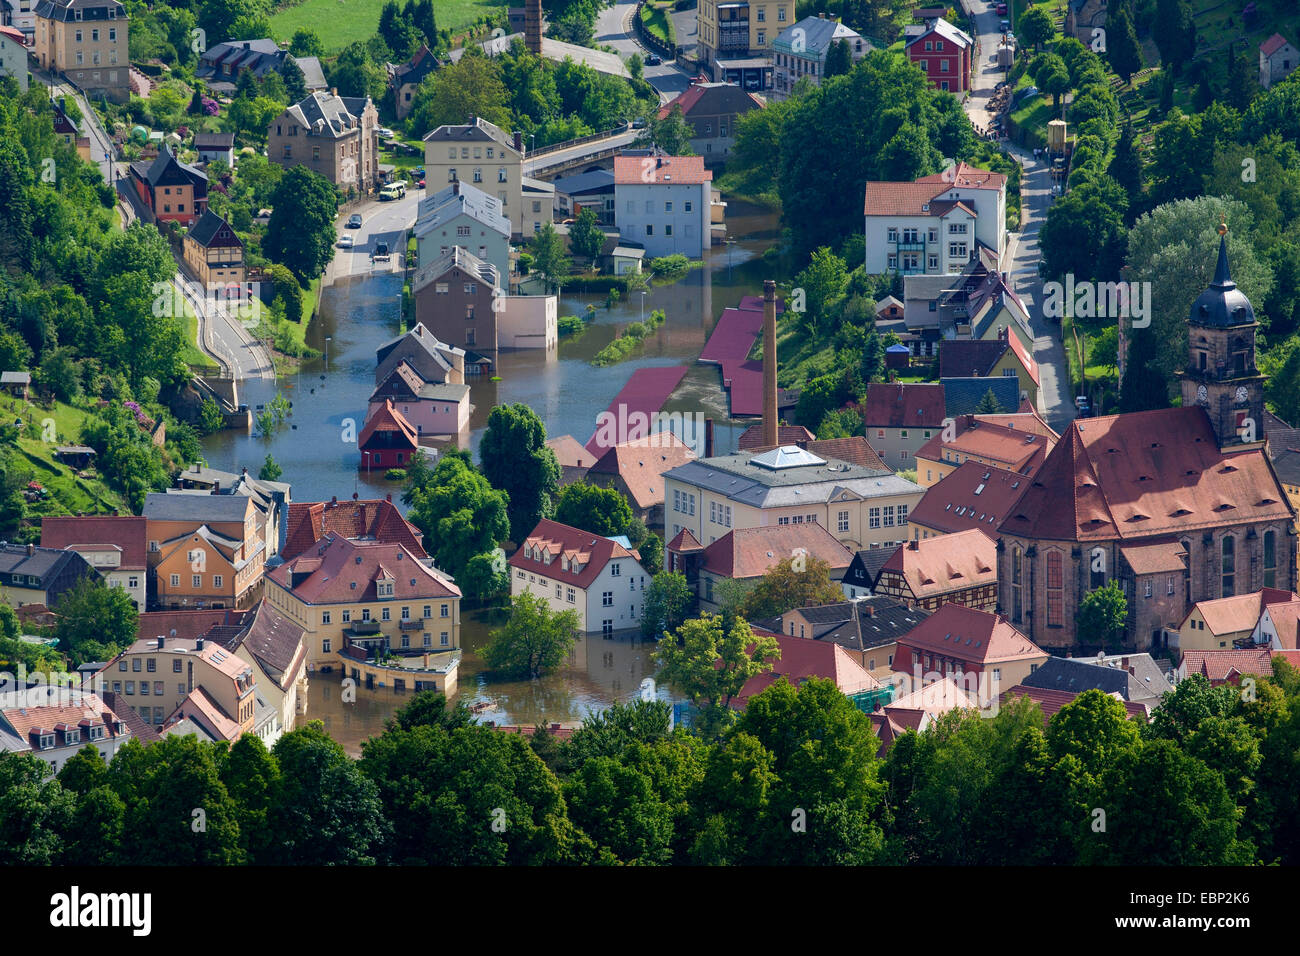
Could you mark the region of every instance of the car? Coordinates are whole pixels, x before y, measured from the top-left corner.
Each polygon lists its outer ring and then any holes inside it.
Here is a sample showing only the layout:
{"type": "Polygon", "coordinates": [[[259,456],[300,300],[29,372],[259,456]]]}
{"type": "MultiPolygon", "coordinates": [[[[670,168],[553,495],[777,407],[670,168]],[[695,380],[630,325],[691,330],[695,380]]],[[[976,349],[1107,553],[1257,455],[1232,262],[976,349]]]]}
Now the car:
{"type": "Polygon", "coordinates": [[[1085,395],[1080,395],[1075,398],[1075,405],[1077,410],[1082,414],[1087,414],[1090,409],[1090,399],[1085,395]]]}
{"type": "Polygon", "coordinates": [[[388,139],[392,139],[395,135],[393,130],[385,127],[380,127],[376,130],[379,136],[388,139]]]}
{"type": "Polygon", "coordinates": [[[1054,184],[1052,188],[1052,193],[1054,196],[1058,196],[1062,195],[1062,186],[1059,184],[1054,184]]]}
{"type": "Polygon", "coordinates": [[[1009,32],[1010,28],[1010,21],[1004,18],[999,21],[999,29],[1004,33],[1009,32]]]}
{"type": "Polygon", "coordinates": [[[651,66],[655,66],[662,65],[662,57],[652,53],[647,55],[644,61],[644,65],[651,66]]]}
{"type": "Polygon", "coordinates": [[[645,128],[647,124],[646,120],[642,118],[639,118],[632,121],[631,128],[634,129],[641,129],[645,128]]]}
{"type": "Polygon", "coordinates": [[[375,261],[388,261],[390,257],[388,245],[385,241],[376,241],[372,258],[375,261]]]}
{"type": "Polygon", "coordinates": [[[426,186],[426,182],[425,178],[421,177],[418,181],[418,187],[423,190],[426,186]]]}
{"type": "Polygon", "coordinates": [[[362,216],[358,213],[354,213],[349,218],[346,224],[347,228],[357,229],[362,227],[362,216]]]}
{"type": "Polygon", "coordinates": [[[1006,17],[1008,13],[1008,5],[1005,3],[998,3],[996,6],[996,14],[1001,17],[1006,17]]]}
{"type": "Polygon", "coordinates": [[[354,247],[354,241],[352,236],[348,234],[343,234],[338,241],[338,246],[341,248],[349,249],[354,247]]]}

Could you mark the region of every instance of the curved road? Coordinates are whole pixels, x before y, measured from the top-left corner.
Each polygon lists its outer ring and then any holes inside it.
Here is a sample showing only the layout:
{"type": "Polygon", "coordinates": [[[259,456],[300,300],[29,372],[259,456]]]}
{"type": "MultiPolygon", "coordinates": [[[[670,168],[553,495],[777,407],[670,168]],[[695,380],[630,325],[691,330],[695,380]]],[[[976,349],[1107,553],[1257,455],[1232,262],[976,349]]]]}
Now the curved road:
{"type": "MultiPolygon", "coordinates": [[[[622,59],[627,60],[636,52],[644,58],[649,52],[637,42],[632,32],[631,20],[636,8],[636,0],[618,0],[613,5],[602,9],[598,15],[595,32],[595,42],[600,46],[607,46],[615,50],[622,59]]],[[[692,77],[679,67],[675,61],[668,61],[658,66],[645,66],[644,78],[659,91],[661,103],[666,103],[688,88],[692,77]]]]}
{"type": "MultiPolygon", "coordinates": [[[[1038,274],[1040,258],[1038,235],[1051,201],[1051,173],[1046,163],[1034,157],[1032,151],[1003,140],[1002,148],[1021,164],[1021,231],[1009,233],[1006,269],[1011,287],[1027,306],[1034,339],[1034,354],[1040,370],[1039,412],[1054,430],[1061,432],[1077,415],[1071,391],[1065,354],[1060,338],[1060,325],[1042,315],[1042,282],[1038,274]]],[[[982,0],[964,0],[965,9],[973,13],[980,46],[972,88],[964,106],[969,118],[977,128],[987,128],[993,118],[987,107],[990,96],[1005,74],[996,64],[996,50],[1001,34],[995,3],[982,0]]]]}

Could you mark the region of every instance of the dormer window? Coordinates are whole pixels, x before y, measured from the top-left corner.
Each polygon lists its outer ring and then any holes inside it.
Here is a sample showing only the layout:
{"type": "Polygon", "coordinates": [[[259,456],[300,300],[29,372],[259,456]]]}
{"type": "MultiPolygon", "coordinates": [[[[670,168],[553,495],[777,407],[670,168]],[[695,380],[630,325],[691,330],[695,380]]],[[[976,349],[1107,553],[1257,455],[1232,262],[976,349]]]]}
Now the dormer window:
{"type": "Polygon", "coordinates": [[[52,734],[41,734],[38,739],[38,744],[41,749],[52,749],[55,745],[55,735],[51,733],[52,734]]]}

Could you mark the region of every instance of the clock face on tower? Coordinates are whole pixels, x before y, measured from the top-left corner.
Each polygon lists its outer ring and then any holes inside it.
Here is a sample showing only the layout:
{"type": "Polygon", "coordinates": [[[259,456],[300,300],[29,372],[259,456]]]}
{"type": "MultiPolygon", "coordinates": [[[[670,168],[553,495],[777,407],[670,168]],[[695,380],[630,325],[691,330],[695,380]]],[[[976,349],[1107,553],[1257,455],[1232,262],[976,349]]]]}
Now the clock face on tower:
{"type": "Polygon", "coordinates": [[[1242,404],[1246,403],[1248,399],[1246,387],[1240,386],[1236,389],[1235,396],[1236,403],[1242,404]]]}
{"type": "Polygon", "coordinates": [[[1203,385],[1198,386],[1197,393],[1197,399],[1198,403],[1205,403],[1207,400],[1207,396],[1208,392],[1206,386],[1202,384],[1203,385]]]}

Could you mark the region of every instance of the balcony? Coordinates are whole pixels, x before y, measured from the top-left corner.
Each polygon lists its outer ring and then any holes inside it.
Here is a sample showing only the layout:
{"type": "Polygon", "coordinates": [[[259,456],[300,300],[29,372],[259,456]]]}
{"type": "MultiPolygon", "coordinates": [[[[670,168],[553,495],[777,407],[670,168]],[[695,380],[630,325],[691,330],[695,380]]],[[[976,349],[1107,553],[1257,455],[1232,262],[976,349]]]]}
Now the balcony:
{"type": "Polygon", "coordinates": [[[354,637],[373,638],[380,635],[380,622],[376,621],[365,621],[361,622],[351,622],[343,630],[344,637],[354,637]]]}
{"type": "Polygon", "coordinates": [[[925,240],[910,240],[900,241],[895,244],[898,252],[924,252],[926,245],[925,240]]]}
{"type": "Polygon", "coordinates": [[[399,631],[416,631],[421,630],[430,624],[432,619],[419,618],[417,619],[403,620],[399,622],[399,631]]]}

